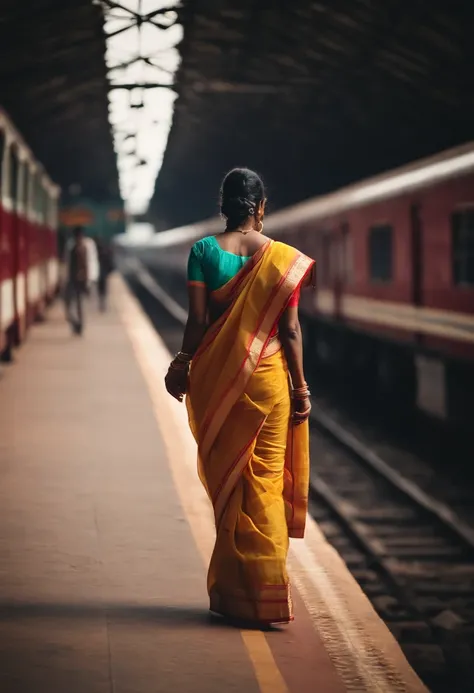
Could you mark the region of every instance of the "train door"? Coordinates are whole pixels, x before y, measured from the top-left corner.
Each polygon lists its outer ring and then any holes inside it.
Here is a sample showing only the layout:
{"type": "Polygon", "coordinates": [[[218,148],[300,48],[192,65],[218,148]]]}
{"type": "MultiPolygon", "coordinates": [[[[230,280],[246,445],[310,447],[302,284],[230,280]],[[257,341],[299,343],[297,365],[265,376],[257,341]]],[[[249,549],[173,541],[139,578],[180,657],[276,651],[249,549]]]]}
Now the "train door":
{"type": "Polygon", "coordinates": [[[17,342],[23,341],[28,324],[27,305],[27,263],[25,234],[24,211],[21,204],[22,192],[22,163],[17,145],[11,143],[9,150],[9,193],[12,212],[12,231],[14,266],[14,282],[15,302],[16,332],[17,342]]]}
{"type": "Polygon", "coordinates": [[[58,205],[59,189],[53,189],[49,194],[50,214],[49,231],[50,237],[50,241],[48,259],[48,274],[50,283],[49,287],[50,293],[50,298],[52,298],[58,289],[60,278],[59,271],[60,267],[59,262],[58,233],[58,205]]]}
{"type": "Polygon", "coordinates": [[[13,303],[13,323],[12,328],[14,341],[17,345],[22,339],[24,332],[25,302],[24,277],[22,275],[19,218],[17,209],[19,173],[19,154],[17,145],[13,142],[8,142],[6,150],[5,185],[5,193],[3,201],[5,213],[4,219],[7,241],[10,247],[10,276],[9,281],[11,282],[13,303]]]}
{"type": "Polygon", "coordinates": [[[31,170],[30,197],[30,221],[28,227],[28,287],[31,317],[32,320],[37,317],[40,309],[41,293],[40,257],[41,249],[41,195],[42,189],[41,174],[35,169],[31,170]]]}
{"type": "Polygon", "coordinates": [[[35,177],[35,220],[34,233],[33,250],[30,260],[30,281],[34,299],[35,318],[42,314],[44,308],[43,303],[46,291],[46,273],[44,264],[47,251],[45,246],[47,242],[45,227],[45,191],[41,171],[35,177]]]}
{"type": "MultiPolygon", "coordinates": [[[[418,352],[415,356],[415,365],[417,386],[416,401],[418,408],[440,419],[445,419],[447,414],[446,381],[445,364],[441,359],[418,352]]],[[[421,208],[419,204],[413,204],[410,211],[411,219],[412,267],[412,302],[415,310],[421,309],[424,303],[423,286],[423,228],[421,208]]],[[[417,344],[422,345],[424,340],[424,333],[414,331],[417,344]]]]}
{"type": "Polygon", "coordinates": [[[41,310],[43,311],[45,307],[45,303],[48,292],[48,259],[50,255],[50,243],[49,220],[48,193],[44,179],[41,182],[41,217],[40,222],[41,226],[40,239],[40,269],[39,269],[41,277],[40,281],[41,293],[41,310]]]}
{"type": "Polygon", "coordinates": [[[30,321],[29,309],[28,286],[28,244],[29,236],[28,229],[29,225],[28,214],[28,200],[29,168],[27,159],[23,158],[18,162],[17,189],[17,198],[16,203],[19,258],[19,283],[21,282],[21,297],[22,310],[25,316],[24,320],[25,322],[24,331],[27,328],[30,321]]]}

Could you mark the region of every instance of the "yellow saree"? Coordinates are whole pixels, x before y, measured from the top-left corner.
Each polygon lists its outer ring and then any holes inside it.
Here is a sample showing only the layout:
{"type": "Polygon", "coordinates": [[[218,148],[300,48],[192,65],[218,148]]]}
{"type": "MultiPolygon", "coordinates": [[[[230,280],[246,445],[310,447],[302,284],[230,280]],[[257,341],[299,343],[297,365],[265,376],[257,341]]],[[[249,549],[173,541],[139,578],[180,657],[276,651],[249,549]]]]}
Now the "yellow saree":
{"type": "Polygon", "coordinates": [[[223,307],[224,312],[209,329],[192,362],[186,401],[191,429],[198,445],[198,472],[214,508],[217,537],[208,573],[208,587],[211,611],[233,618],[262,623],[288,622],[293,618],[289,583],[286,567],[289,537],[304,537],[309,475],[309,439],[307,422],[298,426],[291,425],[289,377],[285,357],[277,336],[269,338],[291,296],[314,262],[295,249],[279,242],[269,241],[254,255],[234,278],[211,294],[211,302],[223,307]]]}

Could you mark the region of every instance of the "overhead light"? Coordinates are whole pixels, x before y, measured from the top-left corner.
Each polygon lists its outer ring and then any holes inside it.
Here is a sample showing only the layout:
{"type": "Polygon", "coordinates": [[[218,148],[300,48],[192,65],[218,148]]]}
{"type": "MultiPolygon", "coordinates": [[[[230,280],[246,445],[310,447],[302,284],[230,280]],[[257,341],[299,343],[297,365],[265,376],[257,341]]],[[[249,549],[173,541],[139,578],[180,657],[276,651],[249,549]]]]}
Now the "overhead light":
{"type": "Polygon", "coordinates": [[[145,212],[154,191],[155,181],[161,166],[171,124],[176,94],[171,90],[180,59],[176,46],[182,40],[182,27],[175,24],[176,14],[165,10],[178,6],[180,0],[147,0],[146,4],[138,0],[127,0],[126,6],[121,4],[121,20],[119,24],[112,7],[115,3],[98,2],[104,9],[105,33],[110,35],[107,39],[106,59],[111,87],[109,95],[109,116],[113,132],[118,166],[120,188],[127,210],[145,212]],[[128,28],[119,32],[124,23],[128,28]],[[142,3],[146,8],[146,12],[141,10],[142,3]],[[160,24],[169,28],[159,29],[160,24]]]}

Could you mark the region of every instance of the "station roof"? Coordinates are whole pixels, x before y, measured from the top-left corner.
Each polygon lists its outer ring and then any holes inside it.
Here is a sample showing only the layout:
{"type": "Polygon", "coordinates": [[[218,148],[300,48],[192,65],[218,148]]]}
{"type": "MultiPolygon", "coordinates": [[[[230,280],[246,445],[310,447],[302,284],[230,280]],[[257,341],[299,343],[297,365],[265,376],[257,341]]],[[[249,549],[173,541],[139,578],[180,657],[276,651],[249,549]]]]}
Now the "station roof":
{"type": "Polygon", "coordinates": [[[179,19],[184,24],[184,39],[181,45],[182,62],[177,77],[178,99],[167,149],[149,213],[161,229],[212,216],[216,210],[219,183],[225,171],[234,166],[248,166],[261,172],[269,187],[269,196],[274,208],[314,196],[474,138],[474,92],[471,85],[474,72],[474,3],[470,0],[413,0],[409,3],[398,0],[320,0],[316,3],[305,0],[226,0],[184,0],[179,19]]]}
{"type": "Polygon", "coordinates": [[[72,184],[82,183],[82,193],[99,199],[118,192],[117,169],[108,117],[107,84],[102,9],[90,0],[3,0],[0,9],[0,104],[7,112],[53,180],[65,190],[72,184]]]}

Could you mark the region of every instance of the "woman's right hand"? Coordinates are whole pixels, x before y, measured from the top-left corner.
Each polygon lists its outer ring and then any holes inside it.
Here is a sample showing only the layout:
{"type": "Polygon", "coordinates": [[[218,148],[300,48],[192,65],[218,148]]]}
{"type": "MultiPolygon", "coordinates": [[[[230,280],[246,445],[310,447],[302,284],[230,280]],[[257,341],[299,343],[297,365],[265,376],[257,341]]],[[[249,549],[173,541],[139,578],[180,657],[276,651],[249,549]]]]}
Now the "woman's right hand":
{"type": "Polygon", "coordinates": [[[299,425],[305,422],[309,417],[311,409],[311,402],[309,397],[300,399],[300,398],[293,400],[293,407],[292,420],[294,425],[299,425]]]}
{"type": "Polygon", "coordinates": [[[188,374],[188,368],[173,368],[171,365],[165,378],[165,386],[169,394],[182,403],[185,394],[188,374]]]}

